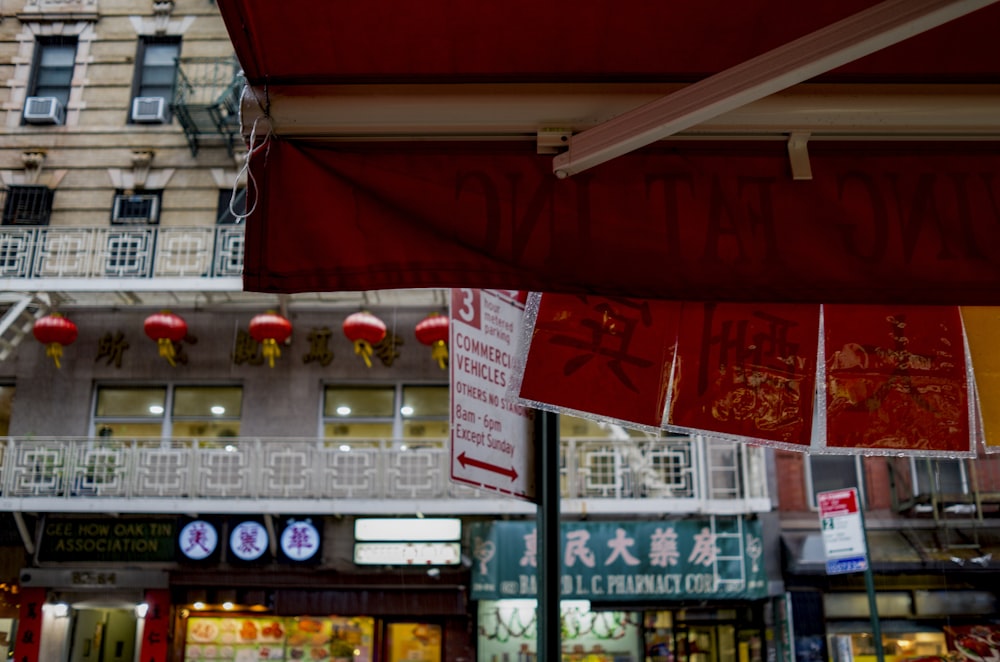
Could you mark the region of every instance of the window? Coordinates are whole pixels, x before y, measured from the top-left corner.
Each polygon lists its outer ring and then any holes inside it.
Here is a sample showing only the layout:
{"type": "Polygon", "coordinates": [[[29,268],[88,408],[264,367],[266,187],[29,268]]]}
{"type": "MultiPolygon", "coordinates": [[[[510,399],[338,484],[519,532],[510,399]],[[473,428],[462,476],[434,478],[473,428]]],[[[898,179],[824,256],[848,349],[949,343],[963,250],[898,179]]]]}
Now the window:
{"type": "Polygon", "coordinates": [[[325,387],[323,413],[323,435],[328,438],[340,438],[392,439],[397,438],[416,439],[420,438],[443,439],[449,436],[449,394],[447,385],[388,385],[382,386],[332,385],[325,387]]]}
{"type": "Polygon", "coordinates": [[[7,189],[3,212],[2,225],[24,225],[35,226],[48,224],[53,204],[54,192],[45,186],[28,186],[12,185],[7,189]]]}
{"type": "Polygon", "coordinates": [[[11,384],[0,384],[0,436],[7,436],[9,433],[11,413],[15,392],[15,387],[11,384]]]}
{"type": "Polygon", "coordinates": [[[69,37],[40,38],[37,44],[33,70],[25,107],[24,121],[54,124],[62,124],[64,120],[64,112],[69,100],[73,77],[77,45],[76,39],[69,37]]]}
{"type": "Polygon", "coordinates": [[[94,434],[99,437],[132,438],[188,437],[213,439],[239,436],[242,398],[242,389],[238,386],[100,386],[97,391],[93,421],[94,434]]]}
{"type": "Polygon", "coordinates": [[[162,191],[144,191],[140,193],[127,193],[119,189],[114,196],[111,221],[117,225],[153,225],[158,224],[162,191]]]}
{"type": "Polygon", "coordinates": [[[245,213],[246,205],[246,187],[238,189],[234,197],[232,189],[223,189],[219,191],[219,198],[217,212],[217,225],[231,225],[237,222],[237,215],[241,215],[245,213]]]}
{"type": "Polygon", "coordinates": [[[914,496],[931,494],[942,495],[960,495],[968,493],[968,485],[965,474],[963,461],[959,460],[924,458],[911,457],[911,474],[913,478],[913,484],[914,496]]]}
{"type": "Polygon", "coordinates": [[[820,492],[851,487],[858,488],[859,499],[862,505],[866,502],[864,487],[864,474],[861,456],[849,455],[809,455],[806,459],[807,486],[809,490],[810,500],[810,506],[816,509],[816,494],[820,492]]]}
{"type": "Polygon", "coordinates": [[[175,38],[145,37],[140,40],[137,62],[136,76],[130,122],[165,122],[170,120],[170,104],[173,98],[178,68],[177,62],[180,51],[180,40],[175,38]]]}

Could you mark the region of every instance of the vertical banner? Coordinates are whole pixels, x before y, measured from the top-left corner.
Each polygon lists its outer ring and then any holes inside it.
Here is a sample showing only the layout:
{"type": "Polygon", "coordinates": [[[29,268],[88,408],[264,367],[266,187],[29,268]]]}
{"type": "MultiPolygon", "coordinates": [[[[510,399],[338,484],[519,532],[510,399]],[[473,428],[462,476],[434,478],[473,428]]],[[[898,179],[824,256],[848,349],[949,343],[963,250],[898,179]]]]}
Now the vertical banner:
{"type": "Polygon", "coordinates": [[[18,623],[13,654],[13,659],[17,662],[35,662],[40,660],[40,647],[43,618],[43,608],[46,598],[46,589],[42,588],[31,587],[21,589],[19,597],[20,602],[18,623]]]}
{"type": "Polygon", "coordinates": [[[706,432],[743,440],[804,450],[811,441],[819,334],[819,305],[683,303],[670,401],[664,427],[689,432],[706,432]]]}
{"type": "Polygon", "coordinates": [[[815,446],[831,452],[905,453],[923,455],[973,456],[971,442],[974,419],[968,385],[961,316],[958,307],[825,305],[823,309],[825,374],[822,386],[825,393],[825,422],[815,446]]]}
{"type": "Polygon", "coordinates": [[[580,295],[537,294],[537,310],[520,384],[519,398],[540,408],[612,420],[659,430],[663,418],[681,304],[674,302],[580,295]]]}
{"type": "Polygon", "coordinates": [[[997,339],[1000,335],[1000,307],[961,307],[961,312],[967,341],[974,380],[974,393],[980,419],[981,431],[986,452],[993,453],[1000,452],[1000,347],[997,343],[997,339]]]}
{"type": "Polygon", "coordinates": [[[169,650],[170,598],[169,589],[153,589],[145,591],[145,603],[147,607],[142,633],[141,650],[139,658],[139,662],[167,662],[169,650]]]}
{"type": "Polygon", "coordinates": [[[450,334],[451,420],[451,480],[531,501],[535,496],[535,454],[532,435],[532,412],[509,398],[506,391],[513,378],[514,365],[523,326],[524,298],[520,292],[505,290],[483,290],[463,288],[452,290],[450,334]]]}

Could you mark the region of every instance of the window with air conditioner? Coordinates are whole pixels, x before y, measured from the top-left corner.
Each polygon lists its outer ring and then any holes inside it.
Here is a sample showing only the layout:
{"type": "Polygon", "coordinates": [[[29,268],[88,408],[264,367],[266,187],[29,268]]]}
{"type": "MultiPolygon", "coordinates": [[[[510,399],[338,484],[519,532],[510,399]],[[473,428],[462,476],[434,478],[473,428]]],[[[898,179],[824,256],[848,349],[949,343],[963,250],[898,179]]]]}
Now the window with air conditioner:
{"type": "Polygon", "coordinates": [[[28,124],[59,125],[65,123],[65,114],[71,91],[77,46],[76,38],[61,37],[39,38],[37,43],[31,76],[22,116],[23,121],[28,124]]]}
{"type": "Polygon", "coordinates": [[[115,194],[113,203],[111,220],[114,225],[143,225],[158,224],[159,220],[161,191],[151,192],[131,193],[120,191],[115,194]]]}
{"type": "Polygon", "coordinates": [[[7,188],[3,206],[3,225],[25,225],[30,226],[47,225],[49,222],[54,195],[52,190],[44,186],[28,186],[14,185],[7,188]]]}
{"type": "Polygon", "coordinates": [[[152,37],[144,37],[140,40],[137,58],[138,63],[133,89],[132,105],[129,120],[134,123],[162,123],[169,122],[171,118],[170,104],[173,98],[177,78],[180,41],[175,38],[152,37]]]}

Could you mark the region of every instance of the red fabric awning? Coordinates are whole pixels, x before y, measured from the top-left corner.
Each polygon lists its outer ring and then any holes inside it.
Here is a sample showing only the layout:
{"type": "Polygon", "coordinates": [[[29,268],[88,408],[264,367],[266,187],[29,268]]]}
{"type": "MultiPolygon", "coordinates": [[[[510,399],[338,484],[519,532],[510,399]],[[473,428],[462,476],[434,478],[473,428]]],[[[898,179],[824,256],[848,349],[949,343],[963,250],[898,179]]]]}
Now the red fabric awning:
{"type": "MultiPolygon", "coordinates": [[[[257,84],[360,82],[481,81],[497,82],[641,80],[688,82],[721,71],[878,3],[874,0],[844,0],[832,2],[709,0],[681,2],[590,0],[583,4],[569,0],[509,0],[494,3],[429,0],[370,0],[359,4],[334,0],[284,0],[278,3],[255,0],[217,0],[249,82],[257,84]]],[[[994,40],[1000,24],[1000,6],[994,5],[847,65],[825,76],[824,80],[996,82],[1000,64],[994,40]]]]}
{"type": "Polygon", "coordinates": [[[792,181],[783,143],[684,143],[675,147],[657,146],[624,156],[568,180],[552,177],[549,160],[524,143],[301,144],[275,138],[253,158],[256,188],[247,198],[256,207],[248,222],[244,276],[247,289],[277,292],[355,290],[415,287],[472,287],[592,293],[687,300],[846,303],[1000,304],[1000,152],[991,144],[816,143],[811,155],[813,180],[792,181]]]}

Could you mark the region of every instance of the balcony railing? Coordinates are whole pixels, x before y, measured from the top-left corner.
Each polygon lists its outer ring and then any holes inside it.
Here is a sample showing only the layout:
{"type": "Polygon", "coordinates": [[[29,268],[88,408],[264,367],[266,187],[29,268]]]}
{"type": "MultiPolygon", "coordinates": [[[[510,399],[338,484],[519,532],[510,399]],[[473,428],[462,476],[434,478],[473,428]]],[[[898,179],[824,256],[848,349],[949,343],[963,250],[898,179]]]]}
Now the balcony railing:
{"type": "Polygon", "coordinates": [[[887,458],[894,508],[897,512],[930,516],[938,520],[994,517],[1000,514],[1000,454],[988,454],[972,459],[942,459],[899,457],[887,458]]]}
{"type": "Polygon", "coordinates": [[[238,278],[242,275],[244,231],[243,225],[221,225],[209,227],[114,226],[93,228],[0,226],[0,278],[15,279],[139,279],[162,278],[238,278]]]}
{"type": "MultiPolygon", "coordinates": [[[[0,438],[0,510],[28,509],[46,511],[187,512],[207,503],[231,509],[263,511],[262,500],[281,511],[335,504],[337,512],[391,512],[398,508],[445,512],[512,512],[520,502],[450,481],[450,451],[446,440],[292,439],[182,439],[0,438]]],[[[564,439],[561,443],[561,490],[566,510],[585,504],[588,512],[697,512],[751,512],[768,510],[763,450],[730,442],[709,441],[691,437],[666,437],[633,442],[564,439]]]]}

